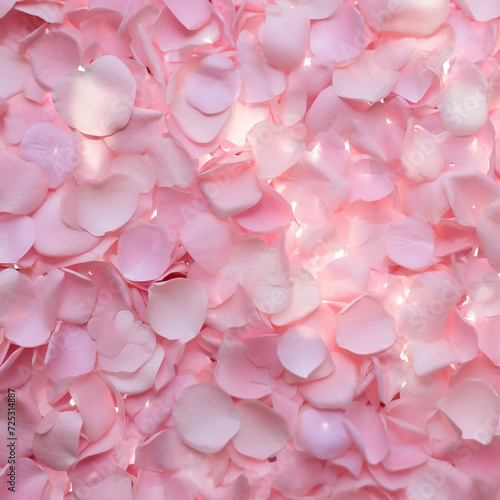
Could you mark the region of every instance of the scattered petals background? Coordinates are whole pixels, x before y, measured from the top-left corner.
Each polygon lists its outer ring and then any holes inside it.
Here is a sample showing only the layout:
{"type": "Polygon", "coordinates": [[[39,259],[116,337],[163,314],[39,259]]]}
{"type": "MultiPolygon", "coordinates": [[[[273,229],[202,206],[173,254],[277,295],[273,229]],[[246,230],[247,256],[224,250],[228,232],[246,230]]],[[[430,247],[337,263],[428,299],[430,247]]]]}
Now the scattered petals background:
{"type": "Polygon", "coordinates": [[[494,500],[500,498],[500,2],[496,0],[49,0],[0,0],[0,498],[16,500],[494,500]],[[12,412],[16,415],[14,455],[8,445],[12,412]]]}

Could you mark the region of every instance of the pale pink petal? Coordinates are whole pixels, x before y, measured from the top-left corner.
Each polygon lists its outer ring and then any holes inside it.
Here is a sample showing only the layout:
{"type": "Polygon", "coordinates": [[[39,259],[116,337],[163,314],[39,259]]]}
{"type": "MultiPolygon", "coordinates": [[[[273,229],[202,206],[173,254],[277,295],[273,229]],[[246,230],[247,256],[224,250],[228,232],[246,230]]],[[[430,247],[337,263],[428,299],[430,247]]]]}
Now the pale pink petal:
{"type": "Polygon", "coordinates": [[[428,343],[417,339],[408,341],[408,347],[415,372],[420,376],[425,376],[452,364],[457,362],[461,359],[452,348],[449,342],[444,339],[439,339],[434,342],[428,343]]]}
{"type": "Polygon", "coordinates": [[[497,422],[500,411],[500,398],[490,385],[482,380],[469,379],[471,380],[464,380],[450,387],[446,393],[436,402],[436,406],[461,430],[463,439],[472,439],[484,445],[490,444],[496,429],[496,425],[492,427],[489,423],[493,420],[497,422]]]}
{"type": "Polygon", "coordinates": [[[4,264],[15,263],[19,261],[28,251],[32,246],[35,240],[35,235],[34,224],[31,218],[27,216],[16,216],[8,214],[2,214],[0,217],[0,262],[4,264]]]}
{"type": "Polygon", "coordinates": [[[283,365],[287,370],[296,375],[305,379],[323,362],[326,352],[326,347],[322,339],[313,329],[306,327],[293,327],[288,330],[282,336],[279,342],[277,353],[280,360],[283,365]]]}
{"type": "Polygon", "coordinates": [[[431,226],[420,218],[414,217],[409,217],[391,223],[387,229],[384,238],[384,242],[388,257],[397,264],[406,268],[418,271],[425,269],[431,264],[433,258],[434,246],[434,234],[431,226]]]}
{"type": "Polygon", "coordinates": [[[173,340],[179,340],[187,342],[195,337],[199,332],[204,322],[206,314],[208,301],[206,291],[202,284],[194,280],[175,278],[165,282],[152,285],[149,289],[148,294],[149,300],[147,308],[148,319],[154,331],[163,337],[173,340]]]}
{"type": "Polygon", "coordinates": [[[144,156],[137,154],[120,154],[113,162],[111,166],[111,173],[122,173],[135,180],[139,186],[141,193],[149,193],[155,184],[156,178],[154,167],[144,156]]]}
{"type": "Polygon", "coordinates": [[[348,171],[346,178],[349,181],[350,187],[348,202],[352,202],[361,199],[368,202],[379,200],[390,194],[394,189],[394,173],[382,163],[371,159],[362,159],[352,164],[348,171]]]}
{"type": "Polygon", "coordinates": [[[58,307],[57,318],[63,321],[78,324],[83,324],[87,322],[93,311],[96,302],[97,294],[97,286],[90,279],[71,270],[65,270],[61,291],[61,298],[58,307]]]}
{"type": "Polygon", "coordinates": [[[465,226],[474,226],[483,210],[492,210],[488,206],[499,199],[500,195],[500,187],[487,176],[475,170],[459,170],[445,173],[442,178],[443,184],[448,200],[453,211],[457,222],[465,226]]]}
{"type": "Polygon", "coordinates": [[[14,488],[8,493],[12,500],[33,499],[42,498],[43,494],[48,478],[47,472],[40,467],[35,461],[30,458],[24,457],[20,457],[16,459],[15,470],[15,482],[11,477],[7,475],[10,470],[10,466],[6,471],[2,478],[1,487],[8,491],[7,488],[14,488]]]}
{"type": "Polygon", "coordinates": [[[215,370],[215,379],[218,385],[225,391],[232,396],[241,398],[256,399],[264,397],[272,392],[271,379],[269,370],[254,363],[251,354],[251,347],[247,348],[246,344],[242,344],[236,341],[228,340],[224,340],[220,346],[217,355],[217,364],[215,370]]]}
{"type": "Polygon", "coordinates": [[[111,427],[116,419],[115,402],[113,395],[109,387],[100,376],[95,373],[77,381],[70,386],[70,394],[74,401],[83,420],[83,429],[90,441],[95,441],[101,438],[111,427]]]}
{"type": "Polygon", "coordinates": [[[262,195],[261,187],[255,170],[249,162],[236,162],[217,166],[208,170],[198,176],[198,183],[210,206],[216,216],[222,219],[236,215],[254,206],[260,199],[262,195]]]}
{"type": "Polygon", "coordinates": [[[476,228],[481,248],[487,258],[489,263],[495,270],[500,271],[500,248],[496,236],[500,227],[500,199],[487,206],[477,220],[476,228]]]}
{"type": "Polygon", "coordinates": [[[299,391],[308,402],[316,408],[325,409],[346,409],[351,404],[358,386],[358,370],[355,364],[346,356],[340,353],[333,353],[332,358],[335,365],[335,370],[326,377],[300,384],[299,391]]]}
{"type": "Polygon", "coordinates": [[[358,56],[365,47],[365,29],[363,17],[359,11],[353,5],[341,5],[335,11],[333,15],[326,20],[316,23],[312,26],[311,33],[311,51],[319,58],[333,61],[340,63],[358,56]]]}
{"type": "Polygon", "coordinates": [[[264,26],[263,51],[266,58],[271,65],[278,68],[290,68],[303,63],[305,57],[309,35],[309,19],[298,9],[282,9],[278,6],[266,5],[265,11],[266,15],[264,26]],[[290,33],[294,33],[294,37],[290,37],[290,33]]]}
{"type": "MultiPolygon", "coordinates": [[[[201,46],[212,43],[218,40],[220,33],[217,21],[213,16],[209,18],[208,22],[203,26],[198,29],[191,30],[185,27],[175,16],[167,6],[161,11],[152,28],[152,35],[154,40],[163,52],[181,49],[185,47],[192,47],[201,46]]],[[[175,10],[181,12],[185,11],[183,7],[179,5],[175,10]]],[[[177,4],[176,0],[170,0],[173,4],[177,4]]]]}
{"type": "Polygon", "coordinates": [[[319,281],[322,299],[333,301],[351,301],[365,292],[369,276],[369,268],[363,261],[349,257],[342,257],[331,261],[319,272],[319,281]]]}
{"type": "Polygon", "coordinates": [[[316,457],[323,460],[329,460],[341,456],[351,447],[352,443],[351,439],[344,426],[341,411],[330,411],[324,410],[308,409],[301,415],[301,422],[297,437],[300,444],[307,452],[316,457]]]}
{"type": "Polygon", "coordinates": [[[287,226],[294,218],[291,207],[285,199],[273,188],[263,183],[260,184],[261,195],[260,200],[250,208],[234,216],[234,220],[243,227],[249,231],[259,234],[266,234],[275,232],[287,226]]]}
{"type": "Polygon", "coordinates": [[[307,109],[307,94],[304,87],[300,81],[293,79],[289,83],[287,89],[282,98],[283,112],[283,121],[285,125],[292,126],[301,120],[304,116],[307,109]]]}
{"type": "Polygon", "coordinates": [[[47,176],[49,188],[57,188],[62,184],[72,172],[76,165],[74,161],[76,149],[73,140],[59,129],[50,123],[39,123],[28,129],[23,138],[21,144],[21,155],[28,160],[34,162],[42,168],[47,176]]]}
{"type": "Polygon", "coordinates": [[[191,183],[195,176],[198,165],[198,162],[193,158],[175,141],[171,138],[167,138],[157,139],[151,142],[148,148],[146,158],[151,159],[153,165],[156,173],[156,185],[160,187],[168,187],[177,186],[184,187],[191,183]]]}
{"type": "Polygon", "coordinates": [[[28,77],[29,71],[28,62],[8,47],[3,44],[0,48],[0,66],[5,69],[0,75],[0,98],[6,99],[22,92],[24,86],[24,82],[28,77]]]}
{"type": "Polygon", "coordinates": [[[225,110],[234,103],[238,96],[241,89],[241,80],[238,71],[231,60],[225,56],[217,54],[213,54],[204,58],[198,66],[194,75],[187,79],[185,86],[185,94],[188,102],[203,113],[208,114],[218,113],[225,110]]]}
{"type": "Polygon", "coordinates": [[[187,0],[180,3],[175,0],[165,0],[165,3],[178,20],[189,30],[195,30],[200,28],[207,23],[211,15],[211,11],[207,3],[203,0],[187,0]]]}
{"type": "Polygon", "coordinates": [[[324,19],[330,17],[339,6],[341,4],[341,0],[307,0],[299,2],[295,0],[277,0],[276,4],[284,8],[289,7],[300,9],[305,15],[311,19],[324,19]]]}
{"type": "Polygon", "coordinates": [[[482,2],[475,2],[471,0],[457,0],[456,5],[459,7],[476,21],[480,21],[482,22],[491,20],[496,18],[500,16],[500,5],[494,0],[485,0],[482,2]]]}
{"type": "Polygon", "coordinates": [[[453,81],[444,88],[441,98],[440,110],[442,123],[446,130],[455,135],[460,136],[464,136],[476,133],[484,124],[488,115],[488,102],[486,89],[478,86],[468,81],[453,81]]]}
{"type": "Polygon", "coordinates": [[[159,278],[167,269],[171,262],[171,257],[174,247],[174,243],[166,232],[160,226],[152,224],[143,224],[127,230],[121,235],[118,241],[117,250],[118,259],[120,264],[121,270],[125,278],[132,281],[150,281],[159,278]]]}
{"type": "Polygon", "coordinates": [[[429,90],[431,86],[436,80],[436,74],[429,66],[428,62],[424,59],[412,61],[403,67],[395,84],[393,90],[394,93],[399,95],[412,103],[419,103],[429,90]]]}
{"type": "Polygon", "coordinates": [[[247,139],[256,160],[257,172],[260,179],[271,179],[283,173],[300,160],[301,156],[306,152],[306,147],[303,140],[284,125],[280,125],[265,121],[257,124],[248,134],[247,139]]]}
{"type": "Polygon", "coordinates": [[[55,2],[45,1],[41,1],[39,2],[24,2],[21,4],[16,5],[15,10],[26,13],[32,16],[36,16],[50,23],[64,23],[64,17],[63,6],[55,2]]]}
{"type": "Polygon", "coordinates": [[[338,97],[369,103],[373,103],[381,100],[389,95],[397,79],[398,72],[381,66],[377,63],[374,50],[365,50],[357,57],[353,63],[344,68],[338,68],[333,71],[333,76],[332,83],[333,89],[338,97]]]}
{"type": "Polygon", "coordinates": [[[353,402],[344,415],[344,425],[352,439],[367,462],[371,464],[376,464],[383,460],[389,450],[389,445],[385,421],[375,407],[366,405],[360,402],[353,402]]]}
{"type": "Polygon", "coordinates": [[[122,174],[113,174],[98,182],[84,182],[79,186],[74,200],[76,215],[76,222],[94,236],[102,236],[107,232],[116,230],[129,221],[137,208],[139,200],[139,187],[134,180],[122,174]]]}
{"type": "Polygon", "coordinates": [[[367,22],[371,28],[377,31],[393,31],[406,34],[406,35],[427,36],[435,32],[445,20],[448,14],[449,8],[449,2],[446,0],[437,0],[433,2],[422,2],[415,0],[406,1],[398,4],[394,7],[390,0],[359,0],[359,7],[367,22]]]}
{"type": "Polygon", "coordinates": [[[450,207],[442,182],[441,177],[435,181],[418,184],[408,181],[401,183],[400,188],[401,201],[403,205],[404,213],[410,216],[420,217],[432,224],[437,224],[450,207]]]}
{"type": "Polygon", "coordinates": [[[61,219],[60,214],[61,200],[62,194],[60,190],[49,193],[45,202],[32,216],[35,226],[35,230],[36,238],[34,247],[36,251],[43,255],[51,257],[61,257],[74,255],[83,253],[94,248],[100,240],[86,231],[81,231],[69,228],[61,219]]]}
{"type": "Polygon", "coordinates": [[[207,453],[214,453],[222,449],[227,443],[240,429],[240,419],[231,398],[223,391],[215,386],[204,383],[200,383],[186,388],[179,395],[172,411],[177,431],[184,442],[195,449],[207,453]]]}
{"type": "Polygon", "coordinates": [[[394,324],[394,320],[385,310],[382,304],[378,298],[372,295],[364,295],[355,300],[347,306],[338,314],[335,332],[337,344],[341,347],[357,354],[373,354],[384,350],[391,346],[396,339],[396,333],[394,324]]]}
{"type": "Polygon", "coordinates": [[[47,193],[47,178],[39,167],[18,157],[7,151],[0,151],[0,177],[2,180],[0,187],[0,212],[8,212],[21,215],[25,215],[30,213],[37,209],[42,203],[47,193]]]}
{"type": "Polygon", "coordinates": [[[232,439],[233,444],[238,452],[257,459],[263,460],[275,454],[282,449],[290,438],[289,430],[286,422],[282,415],[260,401],[242,399],[235,406],[240,422],[240,428],[236,435],[232,439]]]}
{"type": "Polygon", "coordinates": [[[77,69],[71,71],[56,82],[52,90],[52,96],[55,109],[65,123],[85,134],[97,136],[103,136],[110,135],[124,127],[130,119],[134,104],[136,89],[136,82],[126,65],[117,57],[110,55],[106,55],[97,59],[82,71],[77,69]]]}
{"type": "Polygon", "coordinates": [[[49,378],[55,382],[70,377],[78,377],[91,372],[95,365],[96,353],[96,348],[95,343],[84,328],[69,324],[63,324],[53,332],[50,338],[45,358],[45,365],[49,378]]]}
{"type": "Polygon", "coordinates": [[[2,0],[0,3],[0,18],[3,18],[11,9],[15,4],[17,2],[14,0],[2,0]]]}
{"type": "Polygon", "coordinates": [[[474,326],[467,322],[463,315],[459,311],[457,308],[453,308],[450,312],[447,319],[446,326],[449,341],[454,351],[458,354],[461,362],[467,362],[474,358],[478,353],[478,335],[474,326]]]}
{"type": "Polygon", "coordinates": [[[58,471],[65,471],[76,462],[78,455],[78,448],[81,426],[82,428],[82,418],[78,412],[68,411],[60,412],[53,409],[40,423],[36,429],[33,444],[33,453],[36,459],[46,466],[58,471]]]}
{"type": "Polygon", "coordinates": [[[10,310],[19,298],[24,297],[30,297],[32,294],[32,281],[28,276],[14,269],[7,268],[0,271],[0,324],[3,324],[8,315],[10,310]]]}

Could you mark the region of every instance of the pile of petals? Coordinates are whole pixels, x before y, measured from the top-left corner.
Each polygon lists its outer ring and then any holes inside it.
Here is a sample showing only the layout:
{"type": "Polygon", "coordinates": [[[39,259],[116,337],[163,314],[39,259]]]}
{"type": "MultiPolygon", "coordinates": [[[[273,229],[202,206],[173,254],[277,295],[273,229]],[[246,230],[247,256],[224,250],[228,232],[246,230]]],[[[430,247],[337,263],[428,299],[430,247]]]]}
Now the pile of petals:
{"type": "Polygon", "coordinates": [[[0,445],[0,497],[15,500],[426,500],[494,500],[500,489],[500,5],[494,0],[26,0],[0,0],[0,436],[8,429],[8,389],[15,391],[15,492],[9,492],[9,447],[0,445]]]}

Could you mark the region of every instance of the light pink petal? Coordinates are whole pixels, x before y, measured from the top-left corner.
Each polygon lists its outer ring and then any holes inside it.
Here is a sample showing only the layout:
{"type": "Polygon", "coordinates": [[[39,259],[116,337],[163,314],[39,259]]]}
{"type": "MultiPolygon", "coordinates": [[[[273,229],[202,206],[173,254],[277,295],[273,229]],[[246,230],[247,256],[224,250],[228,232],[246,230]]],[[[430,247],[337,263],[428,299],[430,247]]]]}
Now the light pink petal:
{"type": "Polygon", "coordinates": [[[280,125],[265,121],[257,124],[248,134],[247,139],[256,160],[257,172],[260,179],[271,179],[283,173],[300,160],[301,156],[306,152],[306,147],[303,140],[284,125],[280,125]]]}
{"type": "Polygon", "coordinates": [[[161,346],[157,344],[153,353],[149,360],[137,370],[131,373],[127,371],[114,373],[108,372],[104,372],[105,378],[114,386],[116,390],[124,394],[139,394],[146,391],[152,387],[158,374],[160,367],[165,355],[165,351],[161,346]]]}
{"type": "Polygon", "coordinates": [[[194,280],[175,278],[165,282],[151,285],[148,294],[149,299],[147,310],[148,319],[154,331],[163,337],[173,340],[179,340],[187,342],[195,337],[199,332],[205,320],[208,300],[206,290],[202,284],[194,280]]]}
{"type": "Polygon", "coordinates": [[[338,68],[333,71],[333,76],[332,83],[333,89],[338,97],[369,103],[373,103],[381,100],[389,95],[397,79],[398,72],[381,66],[377,63],[374,50],[365,50],[357,57],[353,63],[346,67],[338,68]]]}
{"type": "Polygon", "coordinates": [[[309,20],[299,9],[281,8],[277,6],[270,5],[266,5],[265,9],[266,15],[264,25],[263,50],[266,58],[271,65],[278,68],[291,68],[303,63],[305,57],[309,35],[309,20]],[[294,36],[290,37],[291,32],[294,36]]]}
{"type": "Polygon", "coordinates": [[[476,21],[480,21],[483,22],[487,21],[492,20],[500,16],[500,5],[494,0],[485,0],[481,2],[475,2],[471,0],[457,0],[456,5],[465,12],[476,21]]]}
{"type": "Polygon", "coordinates": [[[218,387],[204,383],[200,383],[186,388],[179,395],[172,411],[177,431],[184,442],[195,449],[207,453],[214,453],[222,449],[227,443],[240,429],[240,422],[238,414],[231,398],[218,387]]]}
{"type": "Polygon", "coordinates": [[[298,2],[295,0],[277,0],[276,4],[284,8],[288,7],[300,9],[305,15],[311,19],[324,19],[330,17],[339,6],[341,4],[341,0],[309,0],[298,2]]]}
{"type": "Polygon", "coordinates": [[[275,454],[282,449],[290,438],[289,430],[286,422],[282,415],[260,401],[242,399],[235,405],[237,414],[241,425],[239,430],[232,441],[237,451],[245,455],[258,459],[263,460],[275,454]]]}
{"type": "Polygon", "coordinates": [[[439,177],[445,166],[445,161],[437,143],[437,137],[419,126],[415,125],[412,119],[410,119],[403,144],[401,154],[401,161],[406,177],[413,182],[434,181],[439,177]]]}
{"type": "Polygon", "coordinates": [[[341,5],[335,11],[333,15],[326,20],[316,23],[312,26],[311,33],[311,51],[319,58],[333,61],[340,63],[358,56],[365,47],[365,29],[363,17],[359,11],[353,5],[341,5]]]}
{"type": "Polygon", "coordinates": [[[324,300],[337,301],[350,301],[363,294],[367,286],[369,275],[369,268],[363,261],[349,257],[342,257],[331,261],[319,272],[319,282],[321,289],[321,297],[324,300]]]}
{"type": "Polygon", "coordinates": [[[409,341],[408,345],[415,372],[420,376],[425,376],[461,360],[460,358],[452,348],[449,342],[444,339],[439,339],[434,342],[428,343],[417,339],[409,341]]]}
{"type": "Polygon", "coordinates": [[[80,254],[92,249],[98,244],[99,240],[86,231],[80,231],[70,228],[61,220],[60,213],[61,199],[62,195],[61,191],[54,191],[49,194],[45,202],[32,216],[35,226],[35,230],[36,238],[34,247],[36,251],[43,255],[51,257],[62,257],[80,254]]]}
{"type": "Polygon", "coordinates": [[[34,76],[40,84],[50,89],[64,76],[77,69],[82,57],[80,48],[76,40],[71,36],[58,30],[51,33],[47,33],[43,35],[34,42],[29,49],[30,60],[34,76]]]}
{"type": "Polygon", "coordinates": [[[97,294],[97,286],[89,278],[69,270],[65,270],[61,291],[61,297],[58,308],[57,318],[63,321],[78,324],[83,324],[87,322],[93,311],[96,302],[97,294]]]}
{"type": "Polygon", "coordinates": [[[43,494],[48,478],[47,472],[40,467],[35,461],[30,458],[24,457],[20,457],[16,459],[15,470],[15,476],[16,480],[10,483],[11,478],[7,475],[10,470],[10,465],[7,469],[2,479],[1,487],[7,492],[7,488],[13,487],[14,489],[9,492],[9,496],[14,500],[31,499],[42,498],[43,494]]]}
{"type": "Polygon", "coordinates": [[[94,236],[102,236],[107,232],[116,230],[128,222],[136,210],[139,200],[139,187],[134,180],[122,174],[113,174],[98,182],[85,182],[80,185],[76,193],[75,200],[76,222],[94,236]]]}
{"type": "Polygon", "coordinates": [[[249,162],[237,162],[225,165],[221,165],[206,171],[198,176],[198,183],[210,206],[216,216],[222,219],[236,215],[254,206],[260,199],[262,195],[261,185],[258,180],[255,169],[251,166],[249,162]]]}
{"type": "Polygon", "coordinates": [[[259,201],[252,207],[234,216],[234,219],[244,228],[254,233],[261,234],[267,234],[275,232],[287,226],[294,218],[291,207],[285,199],[273,188],[263,183],[260,186],[262,195],[259,201]]]}
{"type": "Polygon", "coordinates": [[[353,399],[358,385],[358,370],[355,364],[346,356],[340,353],[333,353],[332,358],[335,365],[335,370],[326,377],[300,384],[299,390],[303,397],[312,405],[317,408],[324,409],[345,409],[349,406],[353,399]]]}
{"type": "Polygon", "coordinates": [[[186,250],[196,262],[206,269],[219,269],[225,261],[225,256],[231,243],[231,234],[229,226],[225,222],[221,221],[209,213],[200,212],[189,219],[184,225],[180,233],[180,239],[186,250]]]}
{"type": "Polygon", "coordinates": [[[96,348],[95,343],[84,328],[69,324],[63,324],[51,335],[45,358],[45,364],[48,376],[52,380],[56,382],[69,377],[78,377],[91,372],[95,365],[96,353],[96,348]]]}
{"type": "Polygon", "coordinates": [[[470,135],[476,133],[484,124],[488,116],[488,101],[486,89],[467,81],[453,81],[444,88],[441,98],[440,110],[442,123],[446,130],[455,135],[460,136],[470,135]]]}
{"type": "Polygon", "coordinates": [[[155,184],[156,178],[154,167],[143,155],[135,154],[120,154],[113,162],[111,166],[111,173],[122,173],[135,180],[139,186],[141,193],[149,193],[155,184]]]}
{"type": "Polygon", "coordinates": [[[394,93],[399,95],[412,103],[418,103],[425,95],[431,86],[436,80],[436,73],[430,68],[426,59],[421,59],[419,60],[411,61],[403,67],[395,84],[393,90],[394,93]]]}
{"type": "Polygon", "coordinates": [[[74,401],[83,420],[83,429],[90,441],[96,441],[102,437],[111,427],[116,419],[115,402],[113,395],[109,387],[99,375],[95,373],[77,381],[70,386],[70,394],[74,401]]]}
{"type": "Polygon", "coordinates": [[[75,166],[75,145],[72,139],[59,129],[50,123],[39,123],[28,129],[23,138],[21,144],[21,155],[28,160],[33,162],[40,166],[47,176],[49,188],[56,188],[60,186],[74,170],[75,166]]]}
{"type": "Polygon", "coordinates": [[[349,181],[350,187],[348,202],[352,202],[361,199],[365,201],[376,201],[381,199],[390,194],[394,189],[394,173],[382,163],[371,159],[362,159],[352,164],[348,171],[346,178],[349,181]]]}
{"type": "Polygon", "coordinates": [[[420,218],[414,217],[409,217],[391,223],[387,229],[384,238],[384,243],[388,257],[397,264],[406,268],[418,271],[425,269],[431,264],[433,258],[434,246],[434,234],[431,226],[420,218]]]}
{"type": "Polygon", "coordinates": [[[489,263],[495,270],[500,271],[500,248],[496,236],[500,228],[500,199],[487,206],[477,220],[476,230],[482,250],[487,258],[489,263]]]}
{"type": "Polygon", "coordinates": [[[198,66],[194,75],[187,79],[185,86],[185,94],[188,102],[203,113],[208,114],[218,113],[225,110],[234,103],[238,96],[241,89],[241,80],[238,72],[233,63],[228,57],[218,54],[214,54],[204,58],[198,66]]]}
{"type": "Polygon", "coordinates": [[[322,339],[312,328],[304,327],[293,327],[288,330],[282,336],[279,342],[277,353],[280,360],[283,365],[287,370],[296,375],[305,379],[323,362],[326,352],[326,347],[322,339]]]}
{"type": "Polygon", "coordinates": [[[78,448],[81,426],[82,428],[82,418],[79,413],[71,411],[58,412],[57,410],[52,410],[40,423],[36,429],[33,444],[33,453],[36,459],[46,466],[57,471],[65,471],[76,462],[78,455],[78,448]]]}
{"type": "Polygon", "coordinates": [[[32,16],[36,16],[50,23],[64,23],[64,17],[63,6],[55,2],[45,1],[38,2],[24,2],[21,4],[16,5],[15,10],[26,13],[32,16]]]}
{"type": "Polygon", "coordinates": [[[27,216],[16,216],[8,214],[2,214],[0,217],[0,262],[4,264],[15,263],[19,261],[28,251],[32,246],[35,240],[35,235],[34,224],[31,218],[27,216]]]}
{"type": "Polygon", "coordinates": [[[211,11],[207,3],[203,0],[188,0],[181,2],[181,3],[175,0],[165,0],[165,3],[178,20],[189,30],[195,30],[200,28],[207,23],[210,18],[211,11]]]}
{"type": "Polygon", "coordinates": [[[337,344],[341,347],[357,354],[373,354],[384,350],[391,346],[396,339],[396,334],[393,317],[386,312],[382,304],[378,298],[372,295],[364,295],[355,300],[351,303],[338,314],[335,332],[337,344]]]}
{"type": "Polygon", "coordinates": [[[344,415],[344,424],[351,438],[367,462],[371,464],[376,464],[383,460],[389,450],[389,445],[385,422],[380,414],[374,406],[365,406],[365,404],[360,402],[353,402],[344,415]]]}
{"type": "Polygon", "coordinates": [[[444,188],[457,222],[465,226],[474,226],[483,211],[491,204],[499,199],[500,195],[500,187],[487,176],[475,170],[458,170],[445,173],[442,178],[444,188]]]}
{"type": "MultiPolygon", "coordinates": [[[[191,30],[186,28],[174,15],[169,8],[165,7],[161,11],[152,28],[152,35],[154,40],[163,52],[177,50],[187,47],[195,47],[213,43],[218,40],[220,33],[216,19],[212,16],[206,24],[198,29],[191,30]]],[[[180,12],[184,11],[183,6],[179,5],[175,10],[180,12]]],[[[176,0],[170,0],[174,4],[178,5],[176,0]]],[[[192,2],[197,0],[189,0],[192,2]]]]}
{"type": "Polygon", "coordinates": [[[446,393],[436,402],[436,406],[459,428],[462,433],[462,438],[475,440],[484,445],[489,444],[493,438],[496,428],[496,424],[500,411],[500,398],[490,385],[482,380],[471,379],[469,380],[464,380],[450,387],[446,393]],[[495,425],[490,425],[493,420],[495,425]]]}
{"type": "Polygon", "coordinates": [[[11,9],[15,4],[17,2],[14,0],[2,0],[0,3],[0,18],[3,18],[11,9]]]}
{"type": "Polygon", "coordinates": [[[187,186],[194,179],[198,165],[198,162],[194,159],[175,141],[171,138],[163,138],[152,141],[148,149],[146,157],[151,159],[153,165],[156,173],[156,185],[160,187],[187,186]]]}
{"type": "Polygon", "coordinates": [[[32,289],[32,281],[28,276],[12,268],[7,268],[0,271],[0,324],[3,324],[8,315],[10,310],[19,298],[24,297],[29,297],[33,294],[32,289]]]}
{"type": "Polygon", "coordinates": [[[404,212],[409,216],[413,216],[420,217],[432,224],[437,224],[450,207],[446,194],[444,190],[441,178],[435,181],[418,184],[408,181],[401,183],[400,187],[400,191],[404,212]]]}
{"type": "Polygon", "coordinates": [[[167,269],[171,262],[171,257],[174,247],[174,243],[166,232],[161,227],[151,224],[143,224],[127,230],[120,237],[118,241],[117,252],[118,258],[122,272],[125,278],[132,281],[150,281],[159,278],[167,269]]]}
{"type": "Polygon", "coordinates": [[[301,447],[310,454],[322,460],[329,460],[341,456],[351,447],[352,443],[351,439],[344,426],[341,411],[328,411],[324,410],[308,409],[301,415],[301,421],[297,437],[301,447]]]}
{"type": "Polygon", "coordinates": [[[56,82],[52,90],[52,97],[55,109],[65,123],[85,134],[97,136],[111,135],[124,127],[130,119],[134,104],[136,89],[136,82],[126,65],[117,57],[110,55],[105,55],[95,60],[83,71],[74,69],[56,82]]]}
{"type": "Polygon", "coordinates": [[[0,151],[0,177],[2,180],[0,187],[0,212],[8,212],[21,215],[25,215],[30,213],[37,209],[42,203],[47,193],[47,180],[41,169],[36,165],[20,158],[7,151],[0,151]]]}
{"type": "Polygon", "coordinates": [[[475,328],[470,324],[458,310],[457,308],[453,308],[450,312],[447,319],[446,326],[449,341],[454,351],[458,354],[461,362],[467,362],[474,358],[478,352],[478,335],[475,328]]]}
{"type": "Polygon", "coordinates": [[[4,70],[0,75],[0,98],[7,99],[22,92],[29,73],[29,68],[26,60],[3,44],[0,48],[0,66],[8,70],[4,70]]]}
{"type": "Polygon", "coordinates": [[[396,9],[390,0],[359,0],[359,7],[366,20],[370,27],[376,31],[393,31],[407,35],[424,36],[430,35],[436,31],[446,19],[449,9],[449,2],[446,0],[438,0],[431,2],[421,2],[413,0],[398,4],[396,9]]]}

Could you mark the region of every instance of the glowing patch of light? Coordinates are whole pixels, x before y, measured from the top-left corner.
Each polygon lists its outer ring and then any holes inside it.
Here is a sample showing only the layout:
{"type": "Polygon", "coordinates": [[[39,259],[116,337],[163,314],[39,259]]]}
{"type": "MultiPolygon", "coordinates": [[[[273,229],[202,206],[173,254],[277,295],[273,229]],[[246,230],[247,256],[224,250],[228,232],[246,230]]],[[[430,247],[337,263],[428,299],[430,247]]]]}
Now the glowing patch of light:
{"type": "Polygon", "coordinates": [[[337,259],[344,257],[346,254],[345,250],[344,249],[340,249],[334,252],[333,257],[334,260],[337,259]]]}
{"type": "Polygon", "coordinates": [[[303,231],[303,228],[301,227],[297,230],[296,234],[296,238],[298,238],[302,235],[303,231]]]}
{"type": "Polygon", "coordinates": [[[292,201],[291,203],[292,211],[296,212],[295,211],[297,206],[297,202],[296,201],[292,201]]]}
{"type": "Polygon", "coordinates": [[[115,411],[117,414],[119,410],[118,407],[115,407],[115,411]]]}
{"type": "Polygon", "coordinates": [[[85,68],[84,68],[80,65],[79,64],[78,71],[85,72],[85,68]]]}
{"type": "Polygon", "coordinates": [[[69,493],[70,492],[74,491],[73,490],[72,483],[70,483],[69,493]]]}
{"type": "Polygon", "coordinates": [[[405,297],[406,298],[407,298],[410,292],[410,289],[406,289],[404,293],[405,297]]]}
{"type": "Polygon", "coordinates": [[[402,388],[404,388],[407,383],[407,381],[405,380],[402,385],[402,388]]]}
{"type": "Polygon", "coordinates": [[[14,269],[19,269],[19,266],[16,264],[14,264],[14,269]]]}
{"type": "Polygon", "coordinates": [[[70,399],[70,404],[71,406],[75,406],[76,404],[73,398],[70,399]]]}
{"type": "Polygon", "coordinates": [[[474,252],[473,254],[476,258],[478,255],[479,251],[479,247],[477,247],[474,252]]]}
{"type": "Polygon", "coordinates": [[[476,314],[474,312],[470,311],[464,316],[471,322],[474,322],[476,319],[476,314]]]}
{"type": "Polygon", "coordinates": [[[405,344],[402,349],[401,353],[400,354],[400,359],[401,359],[406,362],[410,361],[407,355],[407,351],[406,344],[405,344]]]}
{"type": "Polygon", "coordinates": [[[320,151],[321,151],[321,144],[319,143],[315,145],[315,146],[312,150],[312,154],[317,157],[318,156],[320,151]]]}
{"type": "Polygon", "coordinates": [[[344,146],[347,151],[350,152],[350,146],[349,141],[346,140],[344,143],[344,146]]]}
{"type": "Polygon", "coordinates": [[[304,66],[311,66],[311,58],[307,57],[304,60],[304,66]]]}
{"type": "Polygon", "coordinates": [[[398,296],[396,300],[396,301],[398,305],[402,304],[405,300],[405,298],[401,296],[398,296]]]}
{"type": "Polygon", "coordinates": [[[145,406],[147,409],[150,405],[150,401],[148,400],[145,405],[145,406]]]}
{"type": "Polygon", "coordinates": [[[157,216],[158,212],[158,211],[156,208],[153,212],[153,214],[152,214],[150,219],[152,220],[153,219],[157,216]]]}
{"type": "Polygon", "coordinates": [[[327,422],[323,422],[321,426],[323,430],[327,430],[329,428],[329,424],[327,422]]]}
{"type": "Polygon", "coordinates": [[[387,124],[391,124],[393,122],[388,118],[387,117],[386,122],[387,124]]]}
{"type": "Polygon", "coordinates": [[[450,69],[451,65],[449,60],[448,60],[444,62],[443,67],[443,72],[445,76],[447,75],[450,69]]]}

